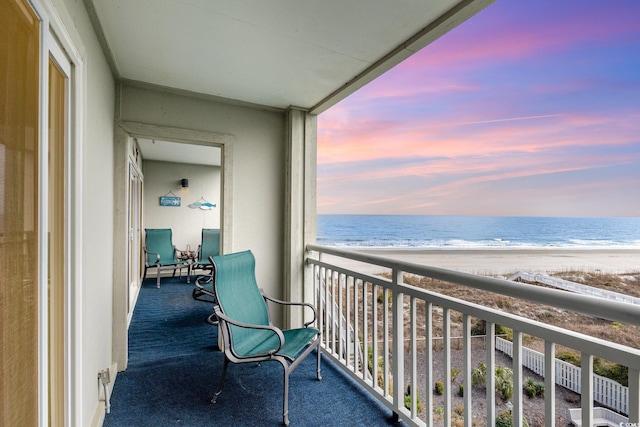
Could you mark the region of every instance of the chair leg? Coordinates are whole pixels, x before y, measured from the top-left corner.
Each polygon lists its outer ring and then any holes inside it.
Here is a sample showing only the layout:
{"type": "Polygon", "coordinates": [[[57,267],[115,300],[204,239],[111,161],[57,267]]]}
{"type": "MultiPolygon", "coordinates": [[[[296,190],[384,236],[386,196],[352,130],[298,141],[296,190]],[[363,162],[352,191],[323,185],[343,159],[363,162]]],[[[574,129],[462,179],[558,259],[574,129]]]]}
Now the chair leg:
{"type": "Polygon", "coordinates": [[[216,401],[218,397],[222,392],[223,387],[227,369],[229,361],[227,357],[225,355],[223,367],[220,380],[217,391],[215,392],[214,396],[211,401],[212,403],[216,403],[216,401]]]}
{"type": "Polygon", "coordinates": [[[219,323],[215,314],[216,313],[212,313],[212,314],[208,316],[207,320],[207,324],[208,323],[212,325],[218,325],[219,323]]]}
{"type": "Polygon", "coordinates": [[[322,379],[321,372],[321,347],[317,345],[317,380],[321,380],[322,379]]]}
{"type": "Polygon", "coordinates": [[[158,264],[157,271],[157,288],[160,288],[160,272],[161,270],[159,265],[158,264]]]}
{"type": "Polygon", "coordinates": [[[285,426],[289,426],[288,411],[288,396],[289,374],[289,370],[287,366],[283,364],[284,372],[284,391],[283,402],[283,423],[285,426]]]}

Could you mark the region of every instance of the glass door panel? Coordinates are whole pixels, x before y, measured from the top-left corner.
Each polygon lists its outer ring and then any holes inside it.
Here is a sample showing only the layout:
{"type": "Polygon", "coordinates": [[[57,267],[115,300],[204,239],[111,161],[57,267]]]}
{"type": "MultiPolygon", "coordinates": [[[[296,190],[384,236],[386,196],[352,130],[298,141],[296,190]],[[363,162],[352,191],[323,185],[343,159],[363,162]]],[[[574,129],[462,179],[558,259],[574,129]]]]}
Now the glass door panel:
{"type": "Polygon", "coordinates": [[[0,426],[33,426],[38,424],[38,272],[40,263],[38,241],[38,181],[39,87],[40,23],[27,0],[6,0],[0,2],[0,99],[0,272],[0,381],[0,426]]]}

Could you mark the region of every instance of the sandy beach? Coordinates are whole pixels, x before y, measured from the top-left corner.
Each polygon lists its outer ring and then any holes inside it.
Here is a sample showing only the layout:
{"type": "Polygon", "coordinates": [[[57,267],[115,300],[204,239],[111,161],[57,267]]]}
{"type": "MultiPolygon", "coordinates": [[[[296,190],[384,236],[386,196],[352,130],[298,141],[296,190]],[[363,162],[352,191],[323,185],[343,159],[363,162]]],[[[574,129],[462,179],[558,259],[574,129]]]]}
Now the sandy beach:
{"type": "MultiPolygon", "coordinates": [[[[527,249],[509,250],[505,249],[475,250],[408,250],[372,249],[357,251],[359,252],[421,264],[475,274],[504,276],[520,271],[549,273],[574,270],[618,274],[640,271],[640,249],[584,249],[580,250],[558,249],[527,249]]],[[[345,266],[352,267],[358,266],[359,270],[371,274],[376,274],[385,270],[380,267],[364,264],[349,260],[345,266]]]]}

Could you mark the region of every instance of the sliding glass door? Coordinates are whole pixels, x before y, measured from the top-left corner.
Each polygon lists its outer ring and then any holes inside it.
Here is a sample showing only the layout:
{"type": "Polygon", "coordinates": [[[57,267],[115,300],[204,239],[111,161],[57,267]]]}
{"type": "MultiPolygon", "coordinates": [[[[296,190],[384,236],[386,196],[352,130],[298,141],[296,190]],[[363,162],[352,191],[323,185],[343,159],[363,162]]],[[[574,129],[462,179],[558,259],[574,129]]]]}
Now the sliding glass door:
{"type": "Polygon", "coordinates": [[[0,3],[0,120],[0,390],[0,425],[15,426],[49,425],[61,427],[70,423],[70,379],[73,375],[68,371],[70,340],[70,299],[69,260],[70,234],[69,205],[70,99],[72,72],[71,62],[53,35],[48,33],[47,21],[38,16],[27,0],[5,0],[0,3]],[[46,38],[41,32],[46,30],[46,38]]]}
{"type": "Polygon", "coordinates": [[[39,111],[40,22],[26,0],[5,0],[0,3],[0,111],[0,272],[0,392],[0,426],[32,426],[38,424],[38,352],[39,298],[38,275],[41,261],[39,257],[39,175],[39,111]]]}

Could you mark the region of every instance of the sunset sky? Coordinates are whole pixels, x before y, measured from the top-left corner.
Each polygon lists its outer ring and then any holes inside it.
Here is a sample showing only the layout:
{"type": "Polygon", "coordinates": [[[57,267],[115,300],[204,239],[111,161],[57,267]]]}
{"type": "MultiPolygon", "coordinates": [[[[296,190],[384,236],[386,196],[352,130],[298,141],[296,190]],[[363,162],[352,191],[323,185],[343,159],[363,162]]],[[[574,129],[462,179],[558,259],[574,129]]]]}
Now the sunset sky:
{"type": "Polygon", "coordinates": [[[574,216],[640,216],[640,0],[501,0],[318,117],[318,213],[574,216]]]}

